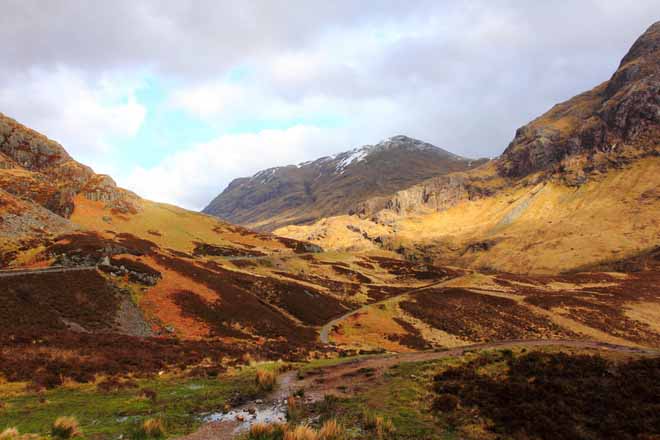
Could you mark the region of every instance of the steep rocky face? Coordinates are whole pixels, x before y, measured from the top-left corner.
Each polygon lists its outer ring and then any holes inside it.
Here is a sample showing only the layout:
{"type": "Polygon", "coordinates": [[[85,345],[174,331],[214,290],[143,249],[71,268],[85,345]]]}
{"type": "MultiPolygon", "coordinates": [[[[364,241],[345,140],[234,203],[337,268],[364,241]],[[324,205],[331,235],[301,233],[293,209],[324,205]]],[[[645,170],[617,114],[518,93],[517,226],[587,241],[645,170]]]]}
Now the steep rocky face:
{"type": "Polygon", "coordinates": [[[491,195],[503,186],[504,182],[494,171],[494,161],[479,161],[476,168],[469,172],[457,172],[428,179],[420,183],[387,196],[372,198],[359,204],[354,213],[363,218],[371,217],[380,221],[386,221],[389,215],[404,216],[442,211],[451,207],[464,200],[472,200],[491,195]]]}
{"type": "Polygon", "coordinates": [[[322,217],[354,212],[361,203],[371,198],[388,195],[434,176],[471,169],[481,164],[484,160],[475,161],[458,156],[427,143],[404,136],[396,136],[374,145],[368,145],[336,155],[297,165],[264,170],[249,178],[236,179],[204,209],[205,213],[212,214],[236,223],[263,230],[271,230],[283,225],[309,223],[322,217]]]}
{"type": "Polygon", "coordinates": [[[486,166],[466,172],[435,177],[387,196],[372,198],[359,204],[355,212],[364,218],[386,221],[392,217],[419,214],[431,211],[442,211],[464,201],[491,195],[503,188],[519,185],[533,184],[552,178],[570,186],[580,186],[588,180],[589,176],[606,173],[608,169],[619,168],[641,157],[660,154],[660,22],[651,26],[634,44],[611,79],[591,90],[553,107],[550,111],[517,130],[513,140],[501,156],[486,166]]]}
{"type": "Polygon", "coordinates": [[[565,158],[582,156],[578,162],[572,165],[588,173],[594,167],[604,167],[618,156],[629,158],[657,152],[660,136],[660,21],[650,27],[634,44],[610,80],[589,91],[557,105],[544,115],[517,130],[514,139],[502,155],[498,165],[499,172],[504,176],[519,178],[538,171],[564,171],[567,164],[560,164],[565,158]],[[610,159],[599,161],[598,155],[609,155],[610,159]]]}
{"type": "Polygon", "coordinates": [[[0,113],[0,186],[6,191],[17,196],[34,202],[58,215],[68,218],[74,209],[74,197],[81,192],[90,200],[103,201],[124,210],[137,210],[136,196],[129,192],[118,188],[110,176],[96,175],[92,169],[73,160],[60,144],[0,113]]]}

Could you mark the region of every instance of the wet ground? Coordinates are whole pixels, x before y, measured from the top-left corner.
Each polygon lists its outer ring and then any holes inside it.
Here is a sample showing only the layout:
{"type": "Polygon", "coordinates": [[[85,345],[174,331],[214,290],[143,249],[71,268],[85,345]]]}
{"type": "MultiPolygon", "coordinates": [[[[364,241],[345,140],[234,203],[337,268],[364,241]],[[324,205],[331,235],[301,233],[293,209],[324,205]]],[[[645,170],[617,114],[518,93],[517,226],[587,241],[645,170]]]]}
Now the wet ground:
{"type": "Polygon", "coordinates": [[[582,340],[530,340],[525,341],[508,341],[473,345],[450,350],[381,355],[356,359],[340,364],[319,369],[309,373],[300,379],[296,371],[289,371],[279,376],[276,390],[265,399],[253,401],[227,412],[220,412],[207,415],[205,424],[198,431],[178,440],[230,440],[245,432],[254,424],[260,422],[269,423],[286,421],[286,398],[297,390],[304,389],[306,402],[318,401],[328,394],[344,396],[358,392],[382,379],[388,368],[403,362],[419,362],[463,355],[467,351],[516,347],[528,347],[560,346],[578,348],[589,348],[635,354],[660,355],[660,351],[582,340]]]}

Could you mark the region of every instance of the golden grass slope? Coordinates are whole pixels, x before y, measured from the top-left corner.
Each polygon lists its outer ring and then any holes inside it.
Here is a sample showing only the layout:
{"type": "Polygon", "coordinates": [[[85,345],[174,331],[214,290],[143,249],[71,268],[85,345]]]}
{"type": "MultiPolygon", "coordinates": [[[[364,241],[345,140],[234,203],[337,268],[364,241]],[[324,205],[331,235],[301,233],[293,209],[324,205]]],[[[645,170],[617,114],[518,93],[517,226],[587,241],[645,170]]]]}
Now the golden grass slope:
{"type": "Polygon", "coordinates": [[[553,273],[603,261],[623,258],[660,244],[660,157],[647,157],[623,168],[594,177],[580,187],[569,187],[556,180],[549,180],[533,186],[515,186],[485,198],[464,201],[444,211],[427,214],[389,217],[390,224],[384,225],[367,220],[346,216],[324,219],[310,226],[289,226],[275,232],[291,238],[310,240],[325,248],[371,248],[378,246],[411,254],[431,255],[436,263],[449,263],[518,273],[553,273]],[[367,238],[354,230],[372,231],[380,235],[367,238]]]}
{"type": "Polygon", "coordinates": [[[225,245],[245,249],[255,249],[266,252],[291,252],[288,248],[274,237],[266,234],[254,233],[243,228],[231,225],[211,216],[187,210],[171,205],[140,199],[140,209],[135,213],[120,213],[107,208],[104,203],[90,200],[80,194],[75,200],[75,208],[71,217],[71,221],[88,229],[98,231],[111,231],[115,233],[128,233],[154,242],[161,247],[188,253],[192,252],[197,242],[215,245],[225,245]]]}

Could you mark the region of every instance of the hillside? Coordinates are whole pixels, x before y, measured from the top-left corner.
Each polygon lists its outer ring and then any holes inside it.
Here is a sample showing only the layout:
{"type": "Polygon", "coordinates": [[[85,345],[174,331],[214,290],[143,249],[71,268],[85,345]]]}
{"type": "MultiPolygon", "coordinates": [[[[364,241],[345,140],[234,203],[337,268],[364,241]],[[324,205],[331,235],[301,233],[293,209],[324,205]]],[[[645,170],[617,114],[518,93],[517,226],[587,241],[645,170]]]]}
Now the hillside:
{"type": "Polygon", "coordinates": [[[236,179],[202,211],[253,229],[269,231],[284,225],[310,223],[323,217],[349,213],[361,202],[373,197],[387,195],[434,176],[470,169],[479,165],[486,160],[471,160],[455,155],[433,145],[403,136],[396,136],[374,145],[368,145],[331,156],[300,164],[263,170],[251,177],[236,179]]]}
{"type": "MultiPolygon", "coordinates": [[[[322,249],[303,242],[252,231],[220,221],[214,217],[146,200],[117,186],[109,176],[99,175],[70,157],[61,145],[3,115],[0,119],[2,129],[0,181],[0,258],[2,268],[21,269],[28,272],[2,273],[0,315],[9,334],[48,335],[71,331],[58,339],[64,343],[82,333],[118,333],[130,336],[158,335],[187,340],[205,340],[232,342],[234,352],[284,350],[294,356],[297,349],[306,350],[316,345],[316,326],[347,310],[422,282],[429,270],[409,264],[408,275],[392,275],[387,267],[358,265],[363,259],[357,256],[318,254],[322,249]]],[[[448,276],[442,270],[436,274],[441,278],[448,276]]]]}
{"type": "Polygon", "coordinates": [[[517,131],[513,140],[500,157],[475,169],[433,178],[383,197],[372,198],[357,205],[352,216],[328,217],[308,226],[287,226],[274,231],[282,236],[313,241],[322,246],[338,249],[389,249],[413,259],[425,259],[440,264],[455,264],[490,270],[551,273],[573,269],[583,265],[635,255],[660,244],[660,193],[660,23],[655,23],[637,40],[609,80],[589,91],[558,105],[517,131]]]}

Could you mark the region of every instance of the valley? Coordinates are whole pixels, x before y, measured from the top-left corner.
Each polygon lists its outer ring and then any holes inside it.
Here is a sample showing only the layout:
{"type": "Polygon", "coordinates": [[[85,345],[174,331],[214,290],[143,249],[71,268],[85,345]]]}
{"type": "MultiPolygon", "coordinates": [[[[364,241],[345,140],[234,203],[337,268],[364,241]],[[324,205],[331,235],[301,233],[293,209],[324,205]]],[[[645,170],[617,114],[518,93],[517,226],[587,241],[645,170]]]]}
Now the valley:
{"type": "Polygon", "coordinates": [[[403,135],[301,164],[268,169],[234,181],[201,212],[147,200],[73,159],[61,144],[0,113],[0,440],[161,438],[270,440],[427,439],[653,439],[660,433],[660,29],[656,22],[636,41],[609,81],[558,105],[521,128],[499,158],[472,160],[403,135]],[[74,424],[66,437],[55,428],[58,420],[74,424]]]}

